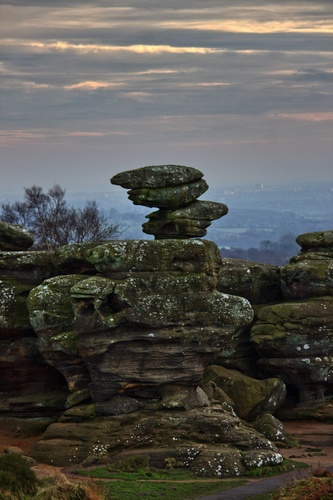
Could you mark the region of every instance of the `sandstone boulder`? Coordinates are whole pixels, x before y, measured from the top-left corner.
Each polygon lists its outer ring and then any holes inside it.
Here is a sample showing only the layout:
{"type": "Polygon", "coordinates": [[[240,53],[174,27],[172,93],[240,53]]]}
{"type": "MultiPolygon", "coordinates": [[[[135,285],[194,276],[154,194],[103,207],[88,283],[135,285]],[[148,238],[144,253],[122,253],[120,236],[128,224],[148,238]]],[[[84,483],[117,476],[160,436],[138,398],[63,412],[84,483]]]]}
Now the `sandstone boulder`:
{"type": "Polygon", "coordinates": [[[281,443],[288,444],[289,440],[283,425],[277,418],[270,413],[262,413],[255,421],[251,423],[257,432],[263,434],[266,438],[275,443],[281,443]]]}
{"type": "Polygon", "coordinates": [[[26,250],[33,245],[34,241],[34,236],[28,229],[21,225],[6,223],[0,220],[0,250],[9,251],[15,251],[26,250]]]}
{"type": "Polygon", "coordinates": [[[29,285],[31,288],[39,284],[46,279],[54,275],[55,269],[52,263],[52,253],[48,251],[31,251],[24,252],[14,251],[10,252],[6,251],[0,251],[0,276],[2,280],[15,280],[22,284],[29,285]]]}
{"type": "Polygon", "coordinates": [[[135,412],[130,414],[96,418],[92,421],[59,423],[52,424],[34,448],[32,455],[37,461],[58,466],[68,466],[78,464],[87,464],[109,463],[130,455],[141,453],[148,457],[152,465],[165,467],[168,459],[175,459],[177,466],[194,471],[200,476],[217,477],[231,477],[242,474],[246,469],[274,463],[280,463],[283,459],[276,447],[261,434],[257,433],[254,429],[243,424],[239,418],[224,410],[217,404],[205,409],[193,409],[183,413],[178,410],[148,411],[135,412]],[[256,449],[257,459],[252,455],[256,449]]]}
{"type": "Polygon", "coordinates": [[[145,242],[130,241],[105,244],[92,250],[89,259],[99,270],[103,270],[104,276],[92,276],[80,281],[71,288],[71,298],[76,318],[74,327],[78,333],[78,350],[89,370],[92,381],[90,386],[94,400],[98,402],[107,401],[120,393],[143,400],[148,399],[163,399],[163,386],[171,385],[197,386],[201,380],[203,369],[223,347],[233,334],[252,320],[253,315],[251,307],[245,299],[220,293],[215,288],[218,253],[209,242],[164,240],[145,242]],[[147,387],[151,387],[146,397],[147,387]]]}
{"type": "Polygon", "coordinates": [[[322,232],[308,233],[299,236],[296,241],[302,246],[301,252],[291,259],[290,263],[280,269],[280,278],[282,291],[286,299],[292,299],[322,296],[333,295],[333,231],[326,231],[322,232]]]}
{"type": "Polygon", "coordinates": [[[154,235],[156,239],[177,238],[188,238],[205,236],[207,232],[206,228],[210,225],[212,221],[221,217],[227,214],[228,210],[225,204],[206,201],[196,201],[182,208],[171,210],[159,210],[148,215],[149,222],[143,223],[143,232],[154,235]]]}
{"type": "Polygon", "coordinates": [[[276,301],[278,299],[282,298],[278,272],[278,268],[276,266],[231,258],[222,258],[221,266],[218,277],[217,288],[220,292],[241,296],[249,300],[251,304],[263,304],[276,301]]]}
{"type": "Polygon", "coordinates": [[[134,189],[147,188],[156,188],[176,186],[198,181],[203,177],[203,173],[192,167],[176,165],[156,165],[154,166],[148,166],[121,172],[112,177],[111,182],[113,184],[122,186],[124,188],[134,189]]]}
{"type": "Polygon", "coordinates": [[[333,297],[320,297],[311,299],[281,303],[264,307],[258,311],[258,319],[251,331],[251,339],[256,347],[259,357],[258,365],[263,375],[278,375],[291,388],[298,394],[297,402],[321,399],[331,394],[333,378],[333,297]]]}
{"type": "Polygon", "coordinates": [[[204,377],[204,383],[212,381],[226,393],[234,403],[233,407],[236,414],[242,419],[251,421],[263,413],[272,413],[280,407],[285,400],[286,392],[286,388],[282,381],[276,378],[271,378],[263,380],[257,380],[247,376],[235,370],[229,370],[221,366],[210,365],[205,372],[204,377]]]}

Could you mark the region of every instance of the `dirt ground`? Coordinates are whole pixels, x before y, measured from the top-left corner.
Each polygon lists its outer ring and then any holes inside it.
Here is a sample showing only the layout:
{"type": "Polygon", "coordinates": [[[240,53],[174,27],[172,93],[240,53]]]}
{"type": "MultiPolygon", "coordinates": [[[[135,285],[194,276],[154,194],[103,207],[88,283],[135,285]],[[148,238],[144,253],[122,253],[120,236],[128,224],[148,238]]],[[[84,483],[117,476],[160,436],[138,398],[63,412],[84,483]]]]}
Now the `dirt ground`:
{"type": "MultiPolygon", "coordinates": [[[[287,432],[295,441],[295,446],[292,448],[284,448],[280,450],[282,454],[285,458],[289,458],[306,463],[314,469],[333,466],[333,424],[329,424],[320,422],[299,421],[291,422],[283,422],[287,432]]],[[[3,433],[0,428],[0,454],[7,446],[16,446],[22,449],[28,456],[36,442],[40,439],[40,436],[25,438],[18,438],[8,433],[3,433]]],[[[37,465],[34,470],[38,477],[41,478],[61,471],[66,472],[66,469],[43,465],[37,465]]]]}
{"type": "Polygon", "coordinates": [[[281,452],[285,458],[289,458],[306,463],[315,468],[320,467],[326,467],[333,466],[333,424],[319,422],[303,421],[291,421],[287,422],[283,422],[288,435],[295,439],[297,443],[294,448],[281,449],[281,452]]]}

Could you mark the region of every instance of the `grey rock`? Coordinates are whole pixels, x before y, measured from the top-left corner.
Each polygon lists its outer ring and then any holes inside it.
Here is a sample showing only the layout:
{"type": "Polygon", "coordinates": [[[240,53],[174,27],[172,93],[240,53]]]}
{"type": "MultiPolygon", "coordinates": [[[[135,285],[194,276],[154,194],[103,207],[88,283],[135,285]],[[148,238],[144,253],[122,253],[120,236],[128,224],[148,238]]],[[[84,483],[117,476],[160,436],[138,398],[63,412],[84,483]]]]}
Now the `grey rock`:
{"type": "Polygon", "coordinates": [[[9,251],[15,251],[26,250],[33,245],[34,241],[34,236],[28,229],[21,225],[6,223],[0,220],[0,250],[9,251]]]}
{"type": "Polygon", "coordinates": [[[153,166],[147,166],[132,170],[122,172],[116,175],[111,178],[111,183],[122,186],[124,188],[134,189],[149,188],[159,188],[164,187],[177,186],[180,184],[185,184],[200,180],[203,176],[203,173],[196,169],[191,167],[176,165],[157,165],[153,166]]]}

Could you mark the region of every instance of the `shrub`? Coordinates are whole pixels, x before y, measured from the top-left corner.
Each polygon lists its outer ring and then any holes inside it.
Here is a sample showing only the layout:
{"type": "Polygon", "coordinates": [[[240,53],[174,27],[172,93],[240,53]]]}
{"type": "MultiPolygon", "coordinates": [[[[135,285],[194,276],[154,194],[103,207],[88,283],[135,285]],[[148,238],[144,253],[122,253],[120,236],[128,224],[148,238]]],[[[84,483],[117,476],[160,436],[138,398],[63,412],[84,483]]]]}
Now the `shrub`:
{"type": "Polygon", "coordinates": [[[0,488],[6,491],[9,491],[18,495],[22,493],[30,495],[35,495],[37,491],[37,479],[35,475],[31,470],[26,460],[20,456],[15,454],[5,454],[0,456],[0,488]]]}

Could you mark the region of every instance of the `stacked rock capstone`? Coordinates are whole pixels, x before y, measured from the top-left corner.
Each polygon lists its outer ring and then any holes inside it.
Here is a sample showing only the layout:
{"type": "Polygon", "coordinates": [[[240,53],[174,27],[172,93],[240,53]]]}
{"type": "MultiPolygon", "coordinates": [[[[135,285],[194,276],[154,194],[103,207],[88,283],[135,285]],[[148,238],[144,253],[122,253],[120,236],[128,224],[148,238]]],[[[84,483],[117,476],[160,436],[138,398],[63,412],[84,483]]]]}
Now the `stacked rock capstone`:
{"type": "Polygon", "coordinates": [[[227,214],[228,210],[227,206],[221,203],[197,200],[208,188],[202,172],[194,168],[180,165],[157,165],[155,166],[147,166],[133,170],[125,171],[118,174],[111,178],[111,183],[130,189],[128,192],[129,198],[136,205],[141,205],[149,207],[156,207],[160,209],[146,216],[150,220],[142,225],[144,233],[154,235],[155,239],[181,239],[203,237],[207,233],[206,229],[214,219],[218,219],[227,214]]]}

